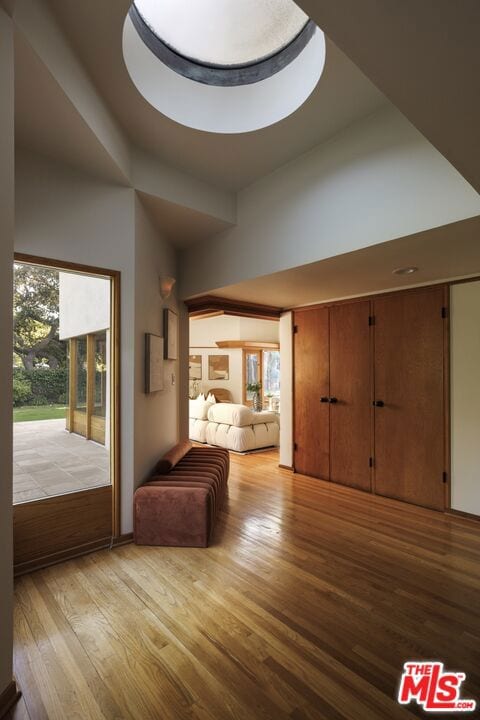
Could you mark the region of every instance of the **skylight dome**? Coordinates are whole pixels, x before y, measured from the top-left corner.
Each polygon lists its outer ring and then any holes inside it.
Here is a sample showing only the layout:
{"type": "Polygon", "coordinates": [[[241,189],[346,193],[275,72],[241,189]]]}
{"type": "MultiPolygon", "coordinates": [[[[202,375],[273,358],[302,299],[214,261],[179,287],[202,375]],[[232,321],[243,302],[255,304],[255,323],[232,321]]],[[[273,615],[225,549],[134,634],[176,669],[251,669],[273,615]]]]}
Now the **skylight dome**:
{"type": "Polygon", "coordinates": [[[279,52],[296,38],[308,22],[308,16],[291,0],[135,0],[135,5],[142,18],[158,38],[179,54],[194,61],[219,67],[252,64],[279,52]]]}
{"type": "Polygon", "coordinates": [[[127,67],[134,84],[147,100],[162,113],[186,126],[211,132],[232,133],[249,132],[272,124],[288,116],[302,105],[318,83],[325,63],[325,42],[323,34],[293,0],[134,0],[125,22],[123,37],[123,50],[127,67]]]}

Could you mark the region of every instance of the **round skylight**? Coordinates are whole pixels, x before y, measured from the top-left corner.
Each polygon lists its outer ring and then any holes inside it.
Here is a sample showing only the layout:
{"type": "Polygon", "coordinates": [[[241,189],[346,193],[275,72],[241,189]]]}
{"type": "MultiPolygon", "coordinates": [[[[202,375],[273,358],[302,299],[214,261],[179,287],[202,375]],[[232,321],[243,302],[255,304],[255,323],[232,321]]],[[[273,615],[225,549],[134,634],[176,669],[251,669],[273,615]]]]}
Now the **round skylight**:
{"type": "Polygon", "coordinates": [[[177,53],[196,62],[217,66],[241,66],[258,62],[279,52],[296,38],[308,22],[308,16],[291,0],[135,0],[135,5],[142,18],[157,37],[177,53]]]}
{"type": "Polygon", "coordinates": [[[321,31],[292,0],[135,0],[130,8],[123,30],[123,52],[127,68],[134,83],[145,99],[164,115],[188,127],[218,133],[242,133],[260,129],[278,122],[297,110],[307,99],[319,82],[325,63],[325,38],[321,31]]]}

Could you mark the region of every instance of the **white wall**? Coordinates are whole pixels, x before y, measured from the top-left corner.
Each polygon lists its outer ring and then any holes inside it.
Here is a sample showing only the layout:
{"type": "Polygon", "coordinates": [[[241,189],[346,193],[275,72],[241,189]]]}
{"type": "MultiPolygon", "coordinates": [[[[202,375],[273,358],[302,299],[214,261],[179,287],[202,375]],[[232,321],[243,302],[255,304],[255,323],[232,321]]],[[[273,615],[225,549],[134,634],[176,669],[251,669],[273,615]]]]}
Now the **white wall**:
{"type": "Polygon", "coordinates": [[[221,315],[208,318],[190,318],[190,347],[216,347],[216,342],[230,340],[251,340],[269,342],[279,342],[279,323],[275,321],[221,315]]]}
{"type": "MultiPolygon", "coordinates": [[[[171,246],[160,236],[153,226],[140,201],[136,197],[135,208],[135,385],[134,401],[135,413],[134,456],[134,486],[137,487],[146,477],[162,454],[172,447],[179,440],[179,412],[178,403],[179,361],[164,361],[164,390],[157,393],[145,394],[145,332],[164,336],[163,317],[163,309],[167,307],[178,313],[178,307],[174,292],[163,304],[160,297],[158,278],[160,274],[176,277],[176,265],[175,254],[171,246]]],[[[187,319],[179,317],[179,323],[187,319]]]]}
{"type": "Polygon", "coordinates": [[[110,328],[110,289],[111,281],[103,278],[95,277],[72,273],[59,272],[59,336],[61,340],[81,336],[110,328]]]}
{"type": "Polygon", "coordinates": [[[279,325],[280,333],[280,358],[281,376],[280,399],[280,449],[279,464],[288,467],[293,467],[293,349],[292,326],[292,312],[286,312],[281,316],[279,325]]]}
{"type": "Polygon", "coordinates": [[[134,347],[135,297],[135,198],[133,189],[106,184],[49,162],[37,156],[17,152],[16,171],[16,215],[15,248],[18,252],[59,260],[87,264],[94,267],[113,269],[121,271],[121,454],[121,532],[130,532],[132,528],[132,501],[134,482],[134,376],[135,354],[134,347]]]}
{"type": "Polygon", "coordinates": [[[480,197],[460,175],[395,108],[385,108],[373,116],[352,126],[329,141],[245,189],[238,196],[237,225],[212,238],[206,245],[192,247],[182,251],[181,298],[208,292],[251,278],[298,266],[478,215],[480,211],[480,197]]]}
{"type": "Polygon", "coordinates": [[[208,393],[212,388],[220,388],[230,390],[234,403],[243,403],[242,366],[243,353],[241,349],[219,349],[215,347],[209,348],[190,348],[190,354],[195,355],[200,355],[202,358],[202,380],[198,382],[198,392],[208,393]],[[208,359],[209,355],[227,355],[229,358],[229,380],[209,380],[208,371],[208,359]]]}
{"type": "Polygon", "coordinates": [[[0,696],[12,681],[12,602],[13,594],[12,499],[12,380],[11,376],[12,360],[12,350],[10,340],[12,336],[12,283],[14,220],[14,116],[13,31],[11,19],[0,6],[0,213],[0,331],[3,341],[0,345],[0,455],[1,463],[0,486],[0,696]]]}
{"type": "Polygon", "coordinates": [[[480,281],[453,285],[451,292],[451,412],[452,454],[451,505],[453,509],[469,513],[480,515],[480,281]]]}

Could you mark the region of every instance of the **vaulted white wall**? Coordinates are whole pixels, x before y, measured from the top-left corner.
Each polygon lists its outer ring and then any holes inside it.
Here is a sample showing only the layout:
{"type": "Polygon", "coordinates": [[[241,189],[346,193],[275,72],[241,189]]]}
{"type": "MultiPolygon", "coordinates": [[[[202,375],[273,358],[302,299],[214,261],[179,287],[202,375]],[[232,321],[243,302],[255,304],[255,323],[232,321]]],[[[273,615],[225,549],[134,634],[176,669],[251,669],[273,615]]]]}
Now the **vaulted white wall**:
{"type": "Polygon", "coordinates": [[[182,254],[181,296],[185,297],[214,290],[247,279],[302,265],[443,225],[480,214],[480,197],[448,162],[402,115],[392,108],[385,108],[367,119],[352,126],[329,141],[239,193],[237,212],[237,225],[212,238],[207,244],[186,249],[182,254]]]}
{"type": "MultiPolygon", "coordinates": [[[[134,332],[135,354],[134,389],[134,486],[138,486],[147,476],[163,453],[170,449],[179,439],[179,360],[164,360],[164,390],[146,395],[144,391],[145,383],[145,333],[152,333],[164,337],[163,309],[169,308],[178,313],[178,304],[174,293],[163,303],[159,293],[159,275],[167,275],[176,278],[176,260],[174,250],[158,233],[153,226],[140,201],[136,197],[135,206],[135,328],[134,332]]],[[[178,322],[186,322],[182,317],[178,322]]]]}

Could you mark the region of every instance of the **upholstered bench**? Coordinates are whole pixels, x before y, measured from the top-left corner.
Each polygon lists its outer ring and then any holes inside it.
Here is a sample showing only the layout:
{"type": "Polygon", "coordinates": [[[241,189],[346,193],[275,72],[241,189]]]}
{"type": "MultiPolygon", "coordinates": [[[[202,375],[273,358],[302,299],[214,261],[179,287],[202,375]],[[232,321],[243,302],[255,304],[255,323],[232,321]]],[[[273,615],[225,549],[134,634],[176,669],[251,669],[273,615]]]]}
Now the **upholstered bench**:
{"type": "Polygon", "coordinates": [[[196,448],[188,441],[179,444],[166,454],[157,464],[150,479],[136,491],[134,499],[134,539],[136,544],[143,545],[207,547],[211,539],[217,514],[221,507],[226,493],[229,470],[229,454],[225,449],[208,447],[196,448]]]}

